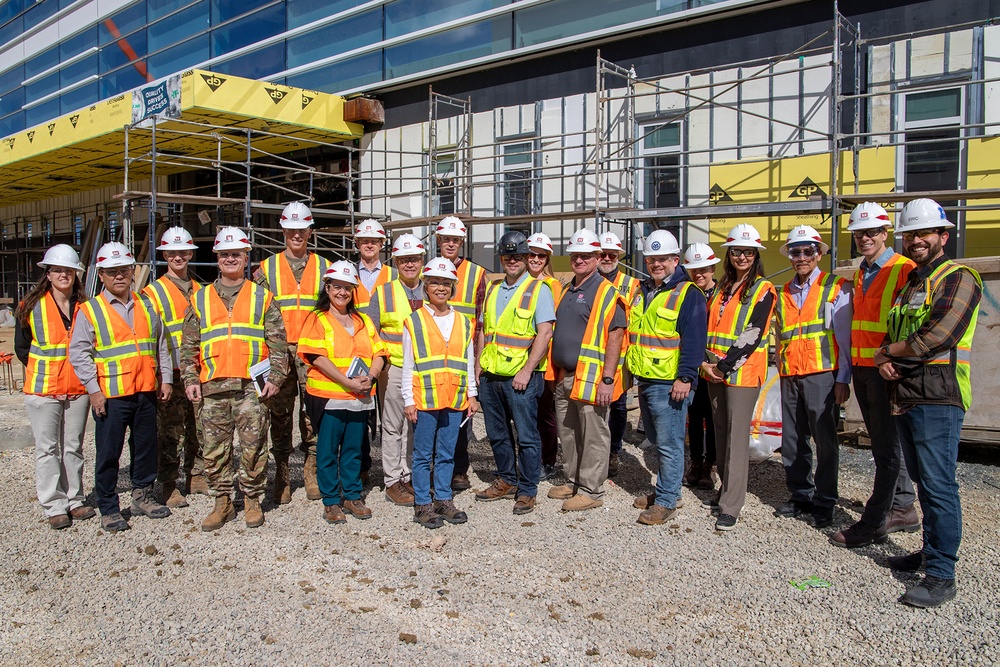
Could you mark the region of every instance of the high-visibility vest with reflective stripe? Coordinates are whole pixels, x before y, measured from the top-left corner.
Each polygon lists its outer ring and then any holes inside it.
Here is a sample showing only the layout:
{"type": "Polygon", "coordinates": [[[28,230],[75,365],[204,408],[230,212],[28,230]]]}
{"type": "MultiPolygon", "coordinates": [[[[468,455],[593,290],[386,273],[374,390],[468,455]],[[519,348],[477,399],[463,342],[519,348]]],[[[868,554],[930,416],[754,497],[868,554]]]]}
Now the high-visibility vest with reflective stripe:
{"type": "Polygon", "coordinates": [[[483,315],[484,345],[480,358],[480,364],[483,371],[510,378],[518,373],[528,360],[531,347],[537,334],[534,318],[542,284],[528,275],[514,291],[498,319],[495,312],[501,281],[494,281],[488,285],[483,315]]]}
{"type": "MultiPolygon", "coordinates": [[[[72,323],[70,330],[66,329],[58,306],[50,293],[46,293],[37,302],[28,318],[28,325],[32,336],[25,373],[24,393],[32,395],[81,395],[87,393],[68,361],[68,347],[71,337],[72,323]]],[[[71,323],[75,320],[76,308],[70,318],[71,323]]]]}
{"type": "MultiPolygon", "coordinates": [[[[574,373],[574,381],[569,398],[596,405],[597,391],[602,381],[604,370],[604,360],[611,323],[617,307],[621,300],[620,294],[609,281],[601,277],[582,341],[580,354],[574,373]]],[[[615,369],[612,400],[617,400],[623,392],[622,373],[626,354],[621,353],[615,369]]],[[[560,294],[559,301],[567,294],[568,290],[560,294]]]]}
{"type": "Polygon", "coordinates": [[[867,290],[863,290],[863,271],[859,268],[854,275],[853,310],[851,345],[852,365],[874,367],[874,355],[881,346],[885,337],[888,314],[896,297],[902,289],[916,265],[913,261],[897,253],[879,269],[867,290]]]}
{"type": "Polygon", "coordinates": [[[798,376],[836,370],[839,366],[838,360],[839,348],[832,325],[826,326],[826,304],[833,304],[847,283],[842,279],[820,270],[806,297],[800,310],[796,305],[789,281],[779,291],[776,311],[779,330],[779,375],[784,376],[798,376]]]}
{"type": "Polygon", "coordinates": [[[402,283],[397,279],[383,285],[377,288],[373,298],[379,303],[379,326],[381,338],[389,352],[390,362],[393,366],[402,367],[403,362],[402,343],[403,324],[407,317],[413,312],[402,283]]]}
{"type": "MultiPolygon", "coordinates": [[[[956,271],[965,270],[970,272],[982,288],[982,279],[975,270],[949,260],[942,263],[924,280],[923,291],[925,296],[920,305],[902,302],[903,293],[898,294],[889,313],[887,324],[888,334],[892,342],[905,340],[924,325],[928,320],[932,311],[934,293],[939,285],[947,276],[956,271]]],[[[972,394],[971,377],[971,346],[978,319],[979,305],[977,304],[970,319],[968,327],[959,341],[957,346],[927,359],[906,359],[910,361],[931,365],[949,366],[953,368],[960,391],[964,409],[967,411],[971,405],[972,394]]]]}
{"type": "Polygon", "coordinates": [[[97,371],[97,380],[104,395],[108,398],[127,396],[142,392],[155,391],[157,387],[157,346],[153,333],[155,329],[154,320],[156,316],[151,304],[143,297],[133,292],[133,323],[131,327],[110,303],[102,293],[81,305],[82,312],[95,330],[94,359],[97,371]]]}
{"type": "MultiPolygon", "coordinates": [[[[180,369],[179,351],[185,314],[190,302],[189,297],[185,296],[172,280],[164,276],[148,285],[142,290],[142,295],[149,299],[160,318],[168,335],[168,343],[174,369],[180,369]]],[[[192,279],[192,294],[196,293],[202,286],[192,279]]]]}
{"type": "Polygon", "coordinates": [[[634,377],[659,380],[673,380],[677,375],[680,358],[680,336],[676,328],[680,309],[689,290],[694,284],[685,280],[669,290],[664,290],[655,295],[646,308],[645,297],[641,292],[634,298],[629,317],[628,335],[629,345],[626,354],[627,367],[634,377]]]}
{"type": "MultiPolygon", "coordinates": [[[[333,318],[329,312],[321,313],[313,311],[303,324],[297,351],[298,356],[309,365],[306,385],[308,394],[329,399],[350,400],[359,398],[359,394],[349,391],[341,384],[331,379],[308,361],[307,355],[319,355],[327,358],[346,376],[354,359],[359,357],[370,369],[375,356],[384,354],[385,348],[370,318],[362,313],[355,313],[352,317],[354,325],[354,334],[348,333],[342,324],[333,318]]],[[[374,395],[374,385],[368,395],[374,395]]]]}
{"type": "Polygon", "coordinates": [[[228,310],[212,284],[192,295],[191,300],[194,311],[200,322],[200,382],[205,383],[214,379],[229,378],[250,378],[249,368],[269,357],[264,334],[265,313],[274,298],[270,292],[252,281],[246,280],[232,305],[232,313],[228,310]]]}
{"type": "Polygon", "coordinates": [[[375,291],[378,287],[391,281],[396,279],[396,271],[387,265],[383,264],[370,293],[360,280],[354,291],[354,300],[356,308],[363,309],[368,306],[372,299],[375,291]]]}
{"type": "Polygon", "coordinates": [[[469,319],[456,314],[449,341],[445,342],[439,328],[426,308],[420,308],[407,318],[404,325],[411,338],[414,361],[412,380],[414,402],[417,410],[435,410],[448,408],[465,411],[468,405],[468,349],[472,339],[472,324],[469,319]]]}
{"type": "Polygon", "coordinates": [[[303,321],[308,314],[317,304],[322,277],[329,265],[328,261],[314,253],[310,253],[302,275],[301,281],[297,282],[284,252],[280,252],[264,260],[260,267],[266,278],[270,292],[280,308],[286,331],[286,341],[291,344],[297,344],[303,321]]]}
{"type": "MultiPolygon", "coordinates": [[[[769,292],[776,297],[776,291],[772,283],[762,278],[757,278],[753,285],[749,286],[743,299],[732,298],[722,307],[722,291],[717,289],[709,303],[708,312],[708,337],[707,350],[721,360],[727,355],[729,350],[748,327],[753,309],[765,294],[769,292]]],[[[731,386],[760,387],[763,383],[767,373],[767,356],[768,336],[765,330],[756,349],[752,352],[743,365],[729,374],[724,383],[731,386]]],[[[767,319],[769,323],[774,310],[773,304],[767,319]]]]}
{"type": "Polygon", "coordinates": [[[484,268],[464,258],[457,267],[458,279],[456,293],[448,302],[457,312],[466,316],[474,324],[476,320],[476,297],[479,285],[485,278],[486,272],[484,268]]]}
{"type": "Polygon", "coordinates": [[[640,290],[640,281],[619,269],[613,281],[611,281],[615,288],[621,294],[627,309],[631,309],[636,297],[640,290]]]}

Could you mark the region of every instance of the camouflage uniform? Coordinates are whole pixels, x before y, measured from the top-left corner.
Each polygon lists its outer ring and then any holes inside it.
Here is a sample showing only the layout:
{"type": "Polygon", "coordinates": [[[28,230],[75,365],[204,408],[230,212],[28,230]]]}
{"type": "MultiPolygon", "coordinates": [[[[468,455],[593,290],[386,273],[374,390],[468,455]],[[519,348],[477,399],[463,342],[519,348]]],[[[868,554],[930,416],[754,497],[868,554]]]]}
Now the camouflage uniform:
{"type": "MultiPolygon", "coordinates": [[[[233,431],[239,432],[241,451],[239,470],[240,488],[250,497],[258,497],[264,493],[267,477],[268,444],[266,434],[268,423],[268,408],[260,401],[250,379],[241,378],[217,378],[201,384],[202,401],[196,412],[203,425],[203,452],[206,473],[213,497],[228,496],[233,493],[233,478],[228,472],[233,458],[233,431]]],[[[283,321],[277,305],[272,302],[265,313],[264,334],[271,366],[268,380],[280,387],[289,373],[288,354],[283,321]]],[[[184,323],[180,353],[182,379],[185,387],[199,385],[201,330],[202,326],[193,308],[188,310],[184,323]]],[[[241,287],[224,287],[218,280],[213,284],[222,301],[230,310],[241,287]]]]}

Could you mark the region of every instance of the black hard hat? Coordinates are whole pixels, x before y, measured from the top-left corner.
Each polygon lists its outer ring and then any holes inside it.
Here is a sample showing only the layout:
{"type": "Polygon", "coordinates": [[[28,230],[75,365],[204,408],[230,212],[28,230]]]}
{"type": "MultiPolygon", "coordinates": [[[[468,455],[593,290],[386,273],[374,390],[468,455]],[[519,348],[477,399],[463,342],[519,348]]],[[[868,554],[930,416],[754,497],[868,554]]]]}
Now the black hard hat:
{"type": "Polygon", "coordinates": [[[500,256],[505,255],[525,255],[529,253],[529,248],[527,243],[527,239],[523,233],[516,231],[510,231],[503,234],[498,241],[496,248],[496,254],[500,256]]]}

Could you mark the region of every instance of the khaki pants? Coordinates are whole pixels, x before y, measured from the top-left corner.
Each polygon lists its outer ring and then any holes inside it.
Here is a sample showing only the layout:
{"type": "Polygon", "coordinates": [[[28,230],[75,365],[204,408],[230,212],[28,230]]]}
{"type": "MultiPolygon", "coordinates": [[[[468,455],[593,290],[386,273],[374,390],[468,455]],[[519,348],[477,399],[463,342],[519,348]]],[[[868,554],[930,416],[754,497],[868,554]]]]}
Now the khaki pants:
{"type": "Polygon", "coordinates": [[[574,376],[567,374],[556,386],[554,394],[556,420],[562,447],[564,474],[569,485],[578,492],[596,500],[602,499],[604,494],[603,484],[607,480],[610,451],[610,430],[608,424],[608,407],[602,407],[570,399],[574,376]]]}
{"type": "Polygon", "coordinates": [[[722,484],[720,492],[720,513],[738,517],[744,505],[747,489],[749,466],[749,450],[751,423],[760,388],[728,386],[720,383],[710,383],[709,389],[716,439],[716,464],[722,484]]]}
{"type": "Polygon", "coordinates": [[[381,434],[382,461],[386,488],[402,481],[409,481],[411,476],[411,464],[413,452],[413,428],[404,415],[404,403],[401,391],[402,368],[390,365],[383,398],[381,434]]]}
{"type": "Polygon", "coordinates": [[[84,459],[83,444],[90,407],[88,395],[82,395],[62,400],[52,396],[25,395],[25,403],[35,442],[36,480],[37,497],[47,517],[65,515],[72,509],[83,506],[85,497],[83,482],[84,459]]]}

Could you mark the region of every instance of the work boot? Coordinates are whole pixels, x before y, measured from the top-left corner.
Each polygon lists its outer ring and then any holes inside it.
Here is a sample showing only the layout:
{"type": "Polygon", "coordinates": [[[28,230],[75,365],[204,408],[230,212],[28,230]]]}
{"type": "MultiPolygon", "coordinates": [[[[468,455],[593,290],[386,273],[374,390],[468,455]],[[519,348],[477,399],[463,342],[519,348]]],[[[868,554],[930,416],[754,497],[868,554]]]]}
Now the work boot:
{"type": "Polygon", "coordinates": [[[452,480],[451,486],[453,491],[461,491],[471,489],[471,483],[468,474],[454,474],[452,480]]]}
{"type": "Polygon", "coordinates": [[[414,502],[414,498],[413,494],[406,490],[405,484],[401,482],[397,482],[385,489],[385,498],[397,506],[412,506],[414,502]]]}
{"type": "Polygon", "coordinates": [[[444,522],[443,517],[436,512],[432,503],[425,505],[416,505],[413,521],[429,529],[433,529],[440,528],[444,522]]]}
{"type": "Polygon", "coordinates": [[[160,519],[168,517],[171,513],[169,508],[162,504],[157,500],[151,486],[139,489],[133,489],[132,494],[132,505],[131,507],[133,515],[145,515],[152,519],[160,519]]]}
{"type": "Polygon", "coordinates": [[[364,500],[344,500],[343,505],[343,511],[350,514],[356,518],[363,520],[370,519],[372,516],[372,511],[364,504],[364,500]]]}
{"type": "Polygon", "coordinates": [[[572,497],[564,501],[561,508],[562,512],[583,511],[598,508],[603,505],[603,501],[591,498],[582,494],[577,494],[572,497]]]}
{"type": "Polygon", "coordinates": [[[170,508],[175,508],[188,507],[188,503],[174,482],[167,482],[163,484],[162,491],[162,497],[164,497],[166,506],[170,508]]]}
{"type": "Polygon", "coordinates": [[[324,519],[327,523],[334,524],[341,524],[346,523],[346,516],[339,505],[334,504],[332,505],[324,505],[324,519]]]}
{"type": "Polygon", "coordinates": [[[619,471],[620,463],[619,454],[615,452],[612,452],[609,457],[608,477],[616,477],[619,471]]]}
{"type": "Polygon", "coordinates": [[[569,485],[562,485],[560,486],[554,486],[548,491],[547,496],[552,499],[563,500],[569,499],[575,495],[575,489],[569,485]]]}
{"type": "Polygon", "coordinates": [[[926,574],[923,580],[899,598],[899,602],[919,608],[936,607],[956,597],[957,591],[954,579],[943,579],[926,574]]]}
{"type": "Polygon", "coordinates": [[[534,496],[518,495],[512,511],[514,515],[522,515],[530,513],[534,510],[536,503],[536,497],[534,496]]]}
{"type": "Polygon", "coordinates": [[[317,481],[316,468],[316,459],[315,454],[306,454],[303,470],[303,476],[307,500],[317,500],[322,499],[322,494],[319,489],[317,481]]]}
{"type": "Polygon", "coordinates": [[[860,521],[841,531],[836,533],[830,538],[832,543],[836,546],[847,548],[860,548],[871,544],[884,542],[888,539],[883,526],[872,527],[860,521]]]}
{"type": "Polygon", "coordinates": [[[703,471],[703,462],[698,460],[691,460],[688,470],[684,477],[684,485],[690,487],[695,487],[700,479],[703,471]]]}
{"type": "MultiPolygon", "coordinates": [[[[656,497],[655,492],[644,496],[636,497],[633,502],[633,508],[644,510],[655,505],[655,501],[656,497]]],[[[684,500],[682,498],[677,500],[675,507],[678,510],[684,507],[684,500]]]]}
{"type": "Polygon", "coordinates": [[[275,453],[275,473],[270,498],[275,504],[288,504],[291,500],[291,495],[289,479],[289,466],[287,453],[275,453]]]}
{"type": "Polygon", "coordinates": [[[919,531],[922,525],[918,514],[913,503],[903,508],[893,508],[887,516],[884,525],[886,534],[897,532],[906,532],[911,533],[919,531]]]}
{"type": "Polygon", "coordinates": [[[496,477],[492,484],[482,491],[476,493],[476,500],[483,501],[495,501],[501,499],[514,499],[517,487],[508,483],[500,477],[496,477]]]}
{"type": "Polygon", "coordinates": [[[452,524],[461,524],[467,522],[468,518],[466,513],[457,508],[451,499],[442,501],[435,501],[433,505],[435,512],[439,515],[446,521],[452,524]]]}
{"type": "Polygon", "coordinates": [[[227,495],[221,495],[216,497],[213,511],[202,522],[201,529],[206,532],[210,532],[221,528],[227,522],[236,519],[236,511],[229,496],[227,495]]]}
{"type": "Polygon", "coordinates": [[[701,475],[698,480],[697,485],[698,489],[711,490],[715,490],[715,480],[714,465],[704,462],[701,469],[701,475]]]}
{"type": "Polygon", "coordinates": [[[668,508],[661,505],[653,504],[639,514],[637,522],[645,525],[662,525],[668,520],[676,516],[678,511],[677,508],[668,508]]]}
{"type": "Polygon", "coordinates": [[[130,529],[130,525],[126,521],[119,512],[115,512],[116,513],[101,516],[101,528],[109,532],[122,532],[130,529]]]}
{"type": "Polygon", "coordinates": [[[210,495],[210,491],[206,476],[203,474],[188,474],[188,493],[191,494],[210,495]]]}
{"type": "Polygon", "coordinates": [[[255,528],[264,524],[264,515],[261,508],[258,497],[250,497],[248,496],[244,498],[244,517],[247,528],[255,528]]]}

